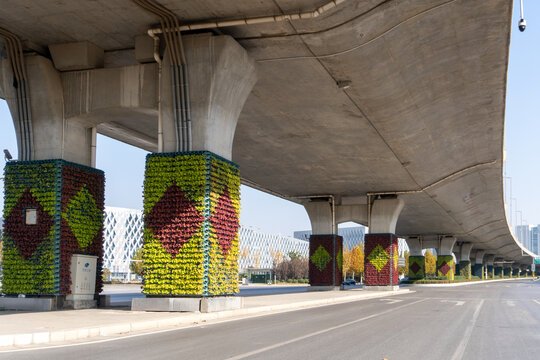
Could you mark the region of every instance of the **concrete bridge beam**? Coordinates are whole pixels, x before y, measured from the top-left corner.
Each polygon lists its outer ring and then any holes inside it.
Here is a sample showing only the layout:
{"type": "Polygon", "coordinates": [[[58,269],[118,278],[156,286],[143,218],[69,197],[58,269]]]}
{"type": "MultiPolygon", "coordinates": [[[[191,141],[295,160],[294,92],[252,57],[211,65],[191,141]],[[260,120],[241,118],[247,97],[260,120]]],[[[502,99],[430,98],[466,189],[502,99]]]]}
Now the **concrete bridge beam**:
{"type": "Polygon", "coordinates": [[[12,74],[8,59],[0,60],[0,69],[2,73],[0,86],[7,102],[15,125],[19,154],[19,160],[37,160],[62,159],[86,166],[95,166],[92,148],[96,133],[90,126],[74,121],[67,121],[64,117],[64,90],[60,72],[56,70],[50,60],[40,55],[27,55],[25,59],[27,74],[28,98],[28,108],[25,110],[25,105],[16,95],[18,89],[14,85],[12,74]],[[28,120],[26,127],[18,121],[24,111],[28,120]],[[24,133],[31,131],[31,139],[26,141],[24,133]]]}
{"type": "MultiPolygon", "coordinates": [[[[243,47],[230,36],[214,36],[207,34],[184,36],[183,40],[188,67],[189,89],[190,94],[192,139],[191,150],[196,151],[208,151],[230,160],[232,156],[232,146],[238,118],[246,100],[257,80],[255,63],[243,47]]],[[[174,113],[173,96],[171,84],[172,70],[170,57],[166,55],[163,62],[161,89],[161,115],[163,123],[163,152],[174,152],[179,151],[174,113]]]]}
{"type": "Polygon", "coordinates": [[[365,237],[365,260],[366,288],[375,290],[382,289],[392,289],[398,286],[399,282],[398,275],[398,239],[395,233],[396,224],[404,205],[403,199],[397,197],[388,199],[377,199],[372,203],[369,224],[369,233],[365,237]]]}

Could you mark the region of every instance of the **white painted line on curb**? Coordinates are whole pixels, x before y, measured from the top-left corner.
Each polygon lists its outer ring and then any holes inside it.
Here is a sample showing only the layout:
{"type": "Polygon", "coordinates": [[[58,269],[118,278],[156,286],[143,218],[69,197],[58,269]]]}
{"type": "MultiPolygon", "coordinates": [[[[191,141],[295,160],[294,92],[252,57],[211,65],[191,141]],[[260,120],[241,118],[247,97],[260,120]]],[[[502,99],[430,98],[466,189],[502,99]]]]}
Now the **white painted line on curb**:
{"type": "Polygon", "coordinates": [[[279,343],[256,350],[225,359],[228,360],[238,360],[242,359],[265,352],[280,347],[296,342],[315,336],[319,335],[335,330],[358,323],[372,318],[380,316],[399,309],[413,305],[417,303],[422,302],[428,300],[427,298],[410,303],[406,304],[375,314],[371,315],[346,323],[331,327],[311,333],[279,343]]]}
{"type": "Polygon", "coordinates": [[[469,341],[472,334],[473,329],[478,318],[479,314],[484,302],[484,299],[482,299],[476,308],[472,318],[470,321],[468,326],[464,333],[463,337],[461,341],[457,347],[451,359],[452,360],[458,360],[462,359],[469,341]]]}
{"type": "Polygon", "coordinates": [[[540,301],[539,301],[535,299],[532,300],[532,301],[540,305],[540,301]]]}

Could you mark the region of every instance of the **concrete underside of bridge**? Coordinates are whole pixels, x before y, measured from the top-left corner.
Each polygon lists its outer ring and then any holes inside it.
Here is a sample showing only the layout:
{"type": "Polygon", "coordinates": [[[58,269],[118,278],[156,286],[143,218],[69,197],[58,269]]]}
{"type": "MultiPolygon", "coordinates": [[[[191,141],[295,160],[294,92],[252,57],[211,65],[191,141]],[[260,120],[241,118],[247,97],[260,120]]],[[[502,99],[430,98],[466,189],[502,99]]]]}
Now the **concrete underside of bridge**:
{"type": "MultiPolygon", "coordinates": [[[[239,165],[244,183],[287,198],[309,195],[333,194],[338,204],[367,206],[367,193],[397,192],[405,204],[396,225],[396,234],[404,236],[448,234],[508,261],[531,263],[510,232],[505,215],[502,172],[506,82],[512,7],[512,2],[505,0],[476,1],[460,0],[347,0],[314,19],[225,27],[196,32],[231,35],[256,63],[258,79],[240,112],[232,146],[232,160],[239,165]]],[[[15,2],[0,13],[0,26],[22,38],[27,51],[49,56],[48,46],[52,44],[89,41],[104,50],[103,65],[96,69],[61,72],[66,122],[85,127],[97,126],[98,132],[153,152],[157,151],[158,117],[157,66],[151,59],[141,66],[136,57],[135,38],[157,24],[157,20],[130,1],[67,2],[61,6],[51,0],[29,0],[23,3],[15,2]],[[83,85],[90,89],[80,96],[73,96],[72,90],[83,85]]],[[[233,19],[285,14],[311,10],[325,4],[327,0],[231,0],[227,2],[162,0],[161,4],[174,12],[184,24],[219,19],[233,19]]]]}

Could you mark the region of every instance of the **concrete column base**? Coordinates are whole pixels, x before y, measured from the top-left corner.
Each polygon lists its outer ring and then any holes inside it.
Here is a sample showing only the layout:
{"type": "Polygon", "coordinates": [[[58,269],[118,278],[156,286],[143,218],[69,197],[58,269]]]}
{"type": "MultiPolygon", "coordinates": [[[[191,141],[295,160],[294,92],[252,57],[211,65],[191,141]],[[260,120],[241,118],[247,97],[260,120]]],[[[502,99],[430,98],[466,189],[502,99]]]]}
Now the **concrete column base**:
{"type": "Polygon", "coordinates": [[[8,296],[0,297],[0,307],[6,310],[27,311],[53,311],[67,309],[72,309],[76,310],[83,309],[97,308],[97,301],[93,299],[93,294],[91,299],[67,299],[62,295],[57,296],[53,295],[49,296],[30,296],[22,298],[23,297],[8,296]]]}
{"type": "Polygon", "coordinates": [[[81,300],[78,299],[74,300],[65,300],[63,305],[63,309],[71,309],[75,310],[88,309],[97,308],[97,300],[81,300]]]}
{"type": "Polygon", "coordinates": [[[364,290],[373,291],[395,291],[399,290],[399,285],[390,285],[386,286],[364,286],[363,288],[364,290]]]}
{"type": "Polygon", "coordinates": [[[243,298],[234,296],[225,296],[221,297],[170,297],[172,298],[162,297],[136,298],[132,299],[131,311],[146,311],[169,312],[201,312],[205,313],[239,309],[243,307],[243,298]]]}
{"type": "Polygon", "coordinates": [[[307,289],[307,291],[338,291],[342,290],[342,287],[340,286],[309,286],[307,289]]]}
{"type": "Polygon", "coordinates": [[[63,304],[63,299],[61,296],[59,300],[59,298],[55,296],[45,297],[30,297],[22,298],[16,297],[7,296],[3,297],[0,297],[0,307],[6,310],[27,311],[52,311],[57,310],[59,304],[63,304]]]}

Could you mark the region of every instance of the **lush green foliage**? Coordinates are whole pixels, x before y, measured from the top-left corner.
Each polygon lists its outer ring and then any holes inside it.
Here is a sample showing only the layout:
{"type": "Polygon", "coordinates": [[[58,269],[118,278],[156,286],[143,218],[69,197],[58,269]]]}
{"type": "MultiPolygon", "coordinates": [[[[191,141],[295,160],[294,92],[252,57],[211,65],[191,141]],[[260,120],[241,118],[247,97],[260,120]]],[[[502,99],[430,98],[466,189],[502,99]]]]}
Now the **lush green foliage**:
{"type": "Polygon", "coordinates": [[[144,281],[144,293],[151,295],[214,295],[233,294],[238,292],[237,274],[238,270],[238,237],[240,202],[240,179],[237,165],[208,152],[152,154],[147,157],[144,188],[144,206],[145,220],[143,261],[144,281]]]}
{"type": "Polygon", "coordinates": [[[96,286],[97,293],[101,288],[102,238],[104,177],[101,171],[58,160],[11,162],[5,166],[5,191],[4,214],[6,221],[3,237],[4,246],[2,263],[4,275],[3,292],[9,294],[66,294],[70,292],[71,280],[70,269],[72,253],[78,253],[98,256],[98,264],[96,286]],[[25,209],[35,209],[37,224],[26,224],[25,209]]]}

